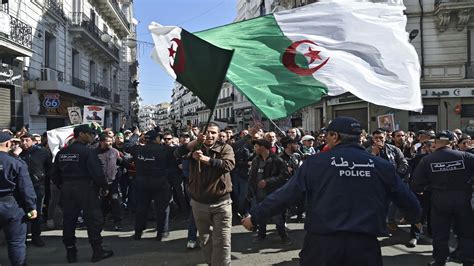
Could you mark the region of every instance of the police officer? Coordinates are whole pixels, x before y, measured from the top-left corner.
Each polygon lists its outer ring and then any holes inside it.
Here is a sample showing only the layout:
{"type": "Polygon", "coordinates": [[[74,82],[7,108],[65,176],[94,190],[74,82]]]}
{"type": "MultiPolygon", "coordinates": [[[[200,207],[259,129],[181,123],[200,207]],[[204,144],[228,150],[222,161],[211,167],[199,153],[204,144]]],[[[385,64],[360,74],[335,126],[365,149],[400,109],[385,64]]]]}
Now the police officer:
{"type": "MultiPolygon", "coordinates": [[[[152,130],[145,133],[145,146],[140,145],[130,146],[130,144],[126,144],[125,151],[131,154],[136,166],[136,181],[137,203],[137,208],[135,224],[135,232],[134,239],[140,240],[142,236],[142,232],[146,229],[146,225],[147,217],[152,199],[155,205],[156,219],[157,223],[156,228],[157,233],[156,240],[161,241],[165,230],[166,210],[169,204],[171,193],[169,181],[168,167],[176,163],[173,154],[174,149],[169,146],[160,144],[162,136],[159,132],[152,130]]],[[[138,139],[138,135],[134,134],[131,138],[129,143],[135,143],[138,139]]]]}
{"type": "Polygon", "coordinates": [[[81,209],[86,223],[89,241],[93,250],[92,262],[96,262],[109,257],[113,256],[113,251],[102,249],[102,241],[101,232],[103,224],[103,215],[101,209],[99,194],[106,197],[108,186],[96,152],[86,145],[93,142],[95,132],[87,125],[81,125],[74,128],[74,134],[75,140],[70,146],[66,147],[58,152],[55,158],[51,173],[51,177],[54,183],[61,188],[61,192],[63,213],[63,242],[65,245],[67,253],[67,259],[69,263],[77,262],[77,253],[75,232],[77,219],[81,209]]]}
{"type": "Polygon", "coordinates": [[[28,171],[28,166],[22,160],[14,158],[8,154],[11,147],[10,141],[11,137],[7,132],[0,132],[0,228],[3,228],[8,245],[8,253],[11,265],[26,265],[26,238],[27,228],[23,220],[25,213],[22,209],[26,210],[30,219],[36,219],[37,215],[36,206],[36,196],[28,171]]]}
{"type": "Polygon", "coordinates": [[[436,134],[435,139],[435,151],[432,153],[423,157],[413,173],[413,179],[412,188],[416,191],[422,192],[426,187],[430,188],[432,194],[431,199],[431,218],[433,241],[433,255],[434,261],[428,265],[445,265],[447,259],[449,255],[449,248],[448,244],[451,226],[453,225],[459,241],[458,245],[464,265],[473,265],[474,261],[474,213],[471,206],[472,188],[474,165],[474,155],[469,153],[464,152],[451,149],[451,143],[455,136],[449,131],[441,131],[436,134]]]}
{"type": "Polygon", "coordinates": [[[377,236],[385,232],[386,207],[390,199],[394,201],[402,211],[405,211],[405,216],[409,221],[418,220],[421,212],[420,206],[415,196],[397,175],[394,167],[387,161],[368,153],[358,144],[361,131],[360,125],[355,119],[348,117],[337,117],[327,128],[327,143],[331,149],[326,152],[317,154],[308,158],[284,186],[270,195],[250,212],[250,216],[243,219],[242,223],[246,228],[250,229],[264,219],[277,213],[283,208],[288,206],[304,192],[306,196],[306,213],[305,228],[307,232],[300,255],[300,265],[334,265],[343,266],[347,265],[356,266],[382,265],[382,256],[377,236]]]}

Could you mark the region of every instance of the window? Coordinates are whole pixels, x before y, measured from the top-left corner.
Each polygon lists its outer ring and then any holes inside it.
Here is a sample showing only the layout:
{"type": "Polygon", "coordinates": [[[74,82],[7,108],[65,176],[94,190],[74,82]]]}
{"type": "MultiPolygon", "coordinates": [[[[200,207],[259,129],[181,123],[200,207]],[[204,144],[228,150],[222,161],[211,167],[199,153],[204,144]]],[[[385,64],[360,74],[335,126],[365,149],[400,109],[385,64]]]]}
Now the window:
{"type": "Polygon", "coordinates": [[[468,58],[466,68],[466,78],[474,78],[474,30],[469,30],[467,34],[468,34],[468,58]]]}
{"type": "Polygon", "coordinates": [[[73,48],[72,53],[72,72],[73,78],[79,78],[80,74],[80,60],[79,53],[75,50],[73,48]]]}
{"type": "Polygon", "coordinates": [[[260,9],[260,16],[262,16],[266,15],[265,2],[266,1],[262,0],[260,4],[259,11],[260,9]]]}
{"type": "Polygon", "coordinates": [[[47,32],[45,32],[44,45],[44,66],[46,67],[55,69],[56,67],[56,38],[51,33],[47,32]]]}
{"type": "Polygon", "coordinates": [[[96,69],[96,65],[94,61],[92,59],[89,63],[89,80],[90,84],[92,84],[96,83],[96,74],[97,70],[96,69]]]}

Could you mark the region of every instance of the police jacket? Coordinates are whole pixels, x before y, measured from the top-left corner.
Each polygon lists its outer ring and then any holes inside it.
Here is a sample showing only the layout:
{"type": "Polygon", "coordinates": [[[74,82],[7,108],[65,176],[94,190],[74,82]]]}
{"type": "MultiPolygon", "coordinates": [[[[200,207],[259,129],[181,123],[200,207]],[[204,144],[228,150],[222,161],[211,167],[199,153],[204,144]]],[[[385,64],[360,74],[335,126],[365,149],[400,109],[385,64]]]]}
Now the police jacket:
{"type": "Polygon", "coordinates": [[[174,148],[152,142],[149,142],[144,145],[125,146],[125,151],[130,153],[135,164],[137,181],[155,188],[169,188],[169,183],[168,179],[170,174],[169,167],[173,167],[176,163],[175,159],[173,155],[174,148]]]}
{"type": "Polygon", "coordinates": [[[75,140],[71,145],[64,148],[56,154],[51,173],[51,179],[57,186],[61,186],[64,182],[79,181],[84,181],[88,182],[92,181],[98,188],[107,189],[107,182],[102,168],[96,151],[90,148],[85,144],[75,140]]]}
{"type": "Polygon", "coordinates": [[[27,211],[36,210],[36,195],[28,172],[26,163],[20,159],[11,156],[5,152],[0,152],[0,197],[11,195],[15,196],[17,203],[27,211]]]}
{"type": "Polygon", "coordinates": [[[474,155],[469,153],[451,149],[448,147],[443,147],[430,154],[423,157],[416,168],[413,174],[412,189],[415,191],[422,191],[427,185],[433,193],[443,191],[452,191],[456,190],[461,191],[471,191],[473,182],[474,160],[474,155]]]}
{"type": "Polygon", "coordinates": [[[285,185],[268,196],[250,212],[252,216],[252,223],[257,224],[265,219],[274,215],[291,204],[304,193],[306,198],[305,204],[306,212],[305,230],[309,233],[318,234],[331,234],[337,232],[351,232],[364,233],[375,237],[385,232],[386,228],[385,222],[388,204],[391,199],[402,211],[409,222],[418,222],[421,212],[420,204],[415,196],[402,181],[391,164],[382,158],[370,154],[361,146],[356,143],[338,144],[327,152],[317,154],[308,158],[285,185]]]}
{"type": "MultiPolygon", "coordinates": [[[[283,160],[276,154],[270,153],[268,157],[265,161],[263,168],[260,168],[261,163],[264,159],[257,155],[252,161],[249,177],[249,184],[248,197],[246,198],[251,198],[257,195],[258,185],[259,180],[258,177],[259,173],[261,173],[263,178],[267,183],[266,187],[262,189],[263,195],[265,196],[271,193],[283,185],[288,180],[289,176],[288,168],[283,160]]],[[[261,201],[263,198],[257,197],[257,201],[261,201]]]]}
{"type": "MultiPolygon", "coordinates": [[[[403,177],[407,174],[408,174],[409,167],[407,159],[404,156],[401,150],[397,147],[393,145],[385,143],[385,144],[383,148],[380,152],[379,156],[390,162],[395,168],[398,174],[402,177],[403,177]]],[[[371,151],[371,146],[366,150],[370,153],[371,151]]]]}
{"type": "Polygon", "coordinates": [[[45,185],[44,180],[46,176],[50,171],[52,162],[52,158],[51,154],[47,151],[37,146],[33,146],[26,150],[23,150],[21,154],[20,153],[20,158],[28,164],[28,169],[29,175],[32,181],[34,186],[45,185]]]}

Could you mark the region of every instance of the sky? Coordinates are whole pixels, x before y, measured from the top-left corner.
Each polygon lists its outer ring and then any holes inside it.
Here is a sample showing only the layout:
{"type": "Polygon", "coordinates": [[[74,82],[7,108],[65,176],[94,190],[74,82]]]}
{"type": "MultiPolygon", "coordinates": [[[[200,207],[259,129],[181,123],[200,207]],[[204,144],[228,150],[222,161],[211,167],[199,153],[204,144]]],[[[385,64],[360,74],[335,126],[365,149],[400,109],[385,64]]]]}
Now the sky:
{"type": "Polygon", "coordinates": [[[137,29],[137,38],[139,42],[137,48],[137,52],[139,63],[139,89],[142,100],[141,104],[157,104],[163,102],[171,102],[171,96],[174,80],[166,73],[162,70],[160,66],[152,61],[150,56],[153,46],[144,42],[153,43],[152,39],[148,29],[150,22],[154,21],[162,25],[182,27],[188,31],[193,32],[207,29],[231,23],[235,19],[237,12],[237,0],[174,0],[170,1],[160,0],[135,0],[134,5],[135,17],[139,22],[137,29]]]}

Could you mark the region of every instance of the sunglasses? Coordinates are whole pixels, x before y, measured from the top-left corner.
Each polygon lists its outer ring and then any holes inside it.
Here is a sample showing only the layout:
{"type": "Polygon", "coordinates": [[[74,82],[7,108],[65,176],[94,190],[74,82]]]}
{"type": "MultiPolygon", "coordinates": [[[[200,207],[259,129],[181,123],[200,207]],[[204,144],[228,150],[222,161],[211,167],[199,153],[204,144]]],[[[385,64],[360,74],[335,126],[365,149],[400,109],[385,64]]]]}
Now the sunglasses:
{"type": "Polygon", "coordinates": [[[172,138],[164,138],[164,140],[172,140],[172,138]]]}

